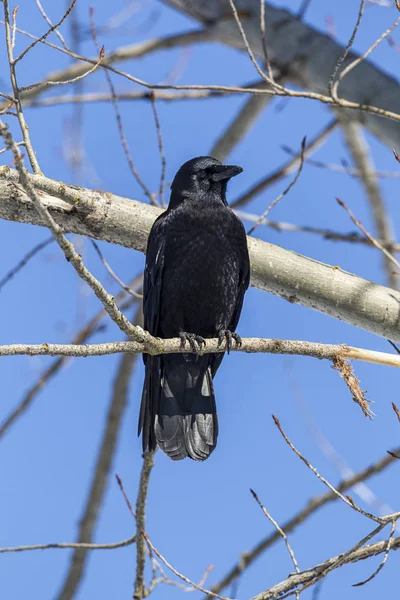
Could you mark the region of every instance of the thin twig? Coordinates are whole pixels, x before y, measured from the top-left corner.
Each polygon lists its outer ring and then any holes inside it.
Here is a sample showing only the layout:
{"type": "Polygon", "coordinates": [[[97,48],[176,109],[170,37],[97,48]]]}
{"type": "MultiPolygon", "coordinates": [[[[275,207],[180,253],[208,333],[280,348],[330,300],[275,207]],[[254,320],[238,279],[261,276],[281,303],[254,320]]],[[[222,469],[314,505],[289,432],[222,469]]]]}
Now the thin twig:
{"type": "Polygon", "coordinates": [[[68,45],[67,45],[63,36],[57,27],[54,26],[44,9],[40,1],[41,0],[35,0],[37,6],[41,14],[47,23],[51,28],[54,28],[54,32],[60,40],[60,41],[66,50],[69,51],[68,45]]]}
{"type": "Polygon", "coordinates": [[[16,6],[13,11],[12,14],[12,32],[11,47],[13,51],[15,47],[16,31],[16,17],[18,12],[19,6],[16,6]]]}
{"type": "Polygon", "coordinates": [[[246,192],[230,204],[231,208],[235,208],[243,206],[248,203],[251,199],[270,186],[289,174],[293,170],[300,165],[302,156],[303,156],[303,160],[321,145],[335,129],[337,125],[337,119],[334,119],[325,126],[322,131],[317,134],[306,146],[303,153],[302,150],[286,163],[255,184],[246,192]]]}
{"type": "Polygon", "coordinates": [[[266,509],[259,499],[257,494],[251,488],[250,491],[256,501],[259,505],[265,515],[275,527],[279,534],[283,539],[285,543],[291,559],[297,573],[301,573],[299,567],[293,551],[289,543],[287,536],[284,531],[270,514],[266,509]]]}
{"type": "Polygon", "coordinates": [[[384,557],[381,563],[378,567],[373,573],[372,575],[365,580],[355,584],[353,584],[353,587],[358,587],[364,585],[369,582],[378,575],[378,574],[383,568],[388,558],[392,541],[393,540],[396,524],[396,518],[392,522],[391,529],[389,537],[387,541],[387,547],[385,552],[384,557]]]}
{"type": "Polygon", "coordinates": [[[400,23],[400,16],[385,32],[384,31],[381,35],[368,49],[364,54],[357,58],[345,67],[338,77],[336,82],[333,87],[333,96],[340,105],[343,106],[343,104],[341,100],[337,98],[337,91],[339,84],[343,79],[350,72],[355,68],[362,62],[368,58],[368,57],[377,46],[392,33],[392,32],[400,23]]]}
{"type": "Polygon", "coordinates": [[[338,59],[333,70],[328,83],[328,90],[330,95],[333,99],[337,101],[337,87],[340,80],[336,81],[337,75],[343,63],[346,59],[354,42],[356,36],[361,22],[365,6],[365,0],[361,0],[356,22],[354,29],[342,55],[338,59]]]}
{"type": "MultiPolygon", "coordinates": [[[[261,78],[271,85],[273,90],[282,90],[284,89],[281,85],[276,83],[270,76],[265,74],[263,70],[260,67],[251,48],[247,37],[245,32],[239,15],[235,5],[234,0],[228,0],[235,20],[246,49],[251,61],[256,69],[261,78]]],[[[267,68],[272,72],[269,60],[267,60],[267,68]]],[[[262,39],[265,45],[265,31],[262,39]]],[[[263,26],[265,30],[265,19],[263,19],[263,26]]]]}
{"type": "MultiPolygon", "coordinates": [[[[134,163],[131,155],[126,137],[121,115],[119,108],[118,101],[114,85],[108,70],[104,71],[111,94],[112,98],[112,102],[116,118],[118,130],[122,146],[131,172],[139,185],[152,204],[158,205],[155,199],[142,179],[134,163]]],[[[91,7],[90,12],[91,30],[94,43],[97,48],[99,47],[94,19],[94,8],[91,7]]]]}
{"type": "Polygon", "coordinates": [[[392,407],[400,423],[400,412],[398,408],[394,402],[392,402],[392,407]]]}
{"type": "Polygon", "coordinates": [[[64,86],[76,83],[82,80],[94,72],[101,64],[104,58],[105,54],[104,46],[102,46],[99,52],[99,56],[96,63],[91,67],[83,73],[82,73],[71,79],[60,81],[54,80],[47,80],[43,83],[42,81],[20,88],[20,92],[25,92],[33,89],[36,87],[44,87],[46,88],[54,86],[64,86]]]}
{"type": "Polygon", "coordinates": [[[310,462],[296,449],[283,430],[279,421],[278,418],[272,415],[275,424],[286,442],[293,451],[316,476],[323,483],[343,501],[346,505],[355,510],[364,516],[380,524],[387,522],[387,517],[377,517],[374,515],[363,510],[354,503],[350,496],[345,496],[340,492],[321,475],[316,468],[312,466],[310,462]]]}
{"type": "Polygon", "coordinates": [[[367,231],[359,220],[355,216],[349,207],[340,199],[336,198],[338,204],[344,208],[348,214],[353,223],[359,228],[369,241],[385,255],[396,267],[400,274],[400,264],[386,248],[377,240],[370,234],[367,231]]]}
{"type": "MultiPolygon", "coordinates": [[[[305,590],[313,586],[324,578],[332,571],[340,567],[349,562],[352,562],[358,551],[362,550],[363,546],[379,533],[385,527],[386,523],[382,523],[371,532],[364,537],[351,548],[345,552],[324,562],[323,564],[294,576],[295,577],[303,578],[306,573],[312,572],[312,576],[307,576],[303,581],[296,583],[294,591],[278,596],[282,600],[293,595],[299,596],[305,590]],[[304,583],[301,587],[297,587],[300,583],[304,583]]],[[[277,586],[281,587],[282,583],[271,588],[255,598],[260,599],[261,597],[268,598],[275,598],[275,593],[277,586]]],[[[291,585],[289,589],[294,589],[291,585]]]]}
{"type": "Polygon", "coordinates": [[[24,115],[22,107],[20,91],[17,81],[16,74],[16,60],[14,60],[12,42],[12,33],[10,23],[9,4],[8,0],[3,0],[4,8],[4,17],[6,40],[7,53],[10,72],[11,83],[14,96],[13,102],[14,102],[25,146],[33,172],[36,173],[42,173],[32,145],[29,130],[24,115]]]}
{"type": "Polygon", "coordinates": [[[166,566],[168,568],[178,577],[184,581],[195,589],[209,596],[218,598],[220,600],[230,600],[230,599],[219,595],[209,590],[204,589],[202,586],[197,584],[181,573],[175,569],[155,547],[150,540],[147,534],[143,530],[142,534],[151,549],[166,566]]]}
{"type": "Polygon", "coordinates": [[[159,195],[161,206],[165,207],[164,196],[165,177],[166,171],[166,159],[161,129],[154,93],[150,93],[150,99],[156,128],[158,143],[159,151],[161,162],[161,170],[159,190],[159,195]]]}
{"type": "Polygon", "coordinates": [[[136,535],[119,542],[101,544],[83,543],[55,543],[32,545],[9,547],[0,548],[0,553],[11,553],[29,551],[55,549],[75,549],[88,551],[97,550],[110,550],[125,547],[134,544],[136,541],[136,535]]]}
{"type": "MultiPolygon", "coordinates": [[[[219,593],[238,578],[259,556],[281,538],[279,532],[275,532],[261,540],[248,552],[242,555],[238,561],[218,583],[213,586],[213,591],[219,593]]],[[[395,448],[390,455],[386,454],[379,460],[361,471],[346,478],[335,487],[338,491],[343,492],[381,472],[391,465],[396,462],[395,453],[400,453],[400,448],[395,448]]],[[[324,494],[311,498],[304,507],[300,510],[281,527],[287,534],[293,531],[300,525],[321,508],[330,502],[337,501],[338,497],[334,492],[329,491],[324,494]]]]}
{"type": "MultiPolygon", "coordinates": [[[[207,91],[225,94],[250,94],[273,95],[296,98],[306,98],[318,101],[332,106],[340,103],[341,107],[351,110],[361,111],[385,117],[400,122],[400,114],[376,106],[354,102],[341,98],[336,101],[331,97],[317,92],[302,92],[285,88],[279,89],[258,88],[250,87],[211,85],[180,85],[156,84],[148,82],[115,68],[110,65],[117,60],[125,60],[129,58],[140,56],[164,47],[173,47],[177,45],[187,44],[193,41],[202,42],[215,38],[215,32],[210,28],[182,34],[159,40],[151,40],[145,44],[140,44],[134,49],[130,48],[130,52],[123,53],[119,52],[107,56],[107,64],[102,63],[101,67],[151,90],[176,90],[207,91]]],[[[97,60],[67,52],[64,48],[43,41],[49,46],[67,54],[79,61],[95,64],[97,60]]],[[[37,88],[34,94],[28,96],[38,95],[46,88],[37,88]]],[[[58,74],[61,79],[65,78],[66,70],[58,74]]],[[[26,32],[16,29],[25,35],[31,35],[26,32]]]]}
{"type": "MultiPolygon", "coordinates": [[[[92,239],[90,239],[91,242],[102,262],[107,271],[123,290],[135,298],[142,299],[143,295],[139,293],[132,289],[128,286],[118,277],[104,257],[97,243],[92,239]]],[[[1,290],[1,285],[0,288],[1,290]]]]}
{"type": "MultiPolygon", "coordinates": [[[[356,551],[353,547],[350,552],[331,558],[324,562],[298,574],[294,574],[285,580],[262,592],[254,596],[252,600],[271,600],[279,598],[281,600],[295,594],[295,590],[300,592],[319,581],[322,573],[327,574],[332,570],[331,567],[337,568],[345,564],[354,563],[382,553],[386,552],[387,548],[387,540],[367,546],[361,546],[356,551]]],[[[390,549],[395,550],[400,549],[400,538],[393,538],[390,545],[390,549]]],[[[364,542],[370,536],[367,536],[356,545],[358,546],[364,542]]],[[[376,534],[379,527],[371,533],[376,534]]]]}
{"type": "Polygon", "coordinates": [[[252,227],[246,232],[249,237],[261,223],[269,213],[292,188],[296,183],[301,173],[303,167],[304,161],[304,154],[306,142],[306,137],[304,137],[301,144],[301,149],[299,166],[296,175],[290,183],[285,189],[267,208],[252,227]]]}
{"type": "Polygon", "coordinates": [[[267,71],[268,77],[274,83],[274,78],[269,57],[267,45],[265,35],[265,0],[260,0],[260,31],[263,50],[265,63],[267,71]]]}
{"type": "Polygon", "coordinates": [[[75,5],[77,0],[72,0],[71,3],[59,21],[50,27],[47,32],[40,37],[34,40],[15,60],[15,63],[23,59],[26,54],[39,43],[45,41],[48,36],[53,32],[57,30],[68,17],[75,5]]]}
{"type": "MultiPolygon", "coordinates": [[[[356,231],[346,233],[342,233],[328,229],[321,228],[304,225],[298,225],[291,223],[279,221],[275,221],[264,218],[260,225],[269,227],[279,232],[294,232],[307,233],[321,236],[323,239],[336,242],[337,241],[360,244],[373,249],[375,245],[356,231]]],[[[239,210],[234,210],[235,214],[244,221],[255,222],[259,219],[259,215],[239,210]]],[[[400,242],[390,242],[390,248],[396,252],[400,252],[400,242]]],[[[378,240],[382,246],[386,247],[384,242],[382,240],[378,240]]]]}
{"type": "Polygon", "coordinates": [[[34,246],[31,250],[27,252],[24,256],[0,281],[0,291],[17,273],[23,269],[28,262],[42,250],[54,241],[54,237],[52,236],[48,238],[34,246]]]}

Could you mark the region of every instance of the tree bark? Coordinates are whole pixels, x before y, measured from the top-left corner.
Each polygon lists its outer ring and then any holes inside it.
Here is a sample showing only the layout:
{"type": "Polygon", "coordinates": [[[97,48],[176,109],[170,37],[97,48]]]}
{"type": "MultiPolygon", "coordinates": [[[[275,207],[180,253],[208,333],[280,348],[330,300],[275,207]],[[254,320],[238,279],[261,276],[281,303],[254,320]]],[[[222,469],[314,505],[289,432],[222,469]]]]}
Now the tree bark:
{"type": "MultiPolygon", "coordinates": [[[[280,296],[293,303],[298,303],[394,341],[400,341],[400,293],[344,271],[337,266],[333,267],[261,240],[248,238],[251,263],[251,285],[280,296]]],[[[144,252],[149,231],[156,217],[161,213],[161,209],[136,201],[106,193],[66,185],[39,175],[31,175],[30,178],[45,205],[56,221],[66,231],[114,243],[144,252]]],[[[43,226],[42,219],[26,194],[18,183],[18,175],[15,170],[4,167],[0,169],[0,218],[43,226]]]]}

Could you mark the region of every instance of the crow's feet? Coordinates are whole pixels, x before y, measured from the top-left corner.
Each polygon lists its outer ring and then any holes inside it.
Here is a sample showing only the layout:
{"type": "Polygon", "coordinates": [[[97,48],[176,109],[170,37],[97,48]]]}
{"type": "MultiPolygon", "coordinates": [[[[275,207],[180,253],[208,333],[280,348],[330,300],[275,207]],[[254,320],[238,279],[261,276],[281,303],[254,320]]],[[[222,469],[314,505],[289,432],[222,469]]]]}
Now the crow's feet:
{"type": "Polygon", "coordinates": [[[226,349],[228,354],[229,354],[232,347],[232,340],[234,340],[236,347],[240,347],[242,345],[242,341],[240,335],[236,333],[234,333],[229,330],[223,330],[219,332],[218,337],[218,347],[222,344],[225,339],[226,341],[226,349]]]}
{"type": "Polygon", "coordinates": [[[197,354],[201,353],[202,347],[203,345],[206,346],[206,342],[204,338],[198,335],[191,333],[184,332],[180,332],[179,336],[181,340],[181,348],[185,347],[186,342],[188,342],[193,353],[197,354]]]}

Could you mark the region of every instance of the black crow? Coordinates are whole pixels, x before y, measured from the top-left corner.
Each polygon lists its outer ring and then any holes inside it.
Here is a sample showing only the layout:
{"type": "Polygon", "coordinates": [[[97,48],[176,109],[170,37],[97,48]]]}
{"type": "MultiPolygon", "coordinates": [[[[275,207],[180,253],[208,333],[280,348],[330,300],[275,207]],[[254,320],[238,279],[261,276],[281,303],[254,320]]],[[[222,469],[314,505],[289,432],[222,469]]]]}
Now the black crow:
{"type": "MultiPolygon", "coordinates": [[[[154,336],[162,338],[181,337],[183,347],[187,342],[193,351],[198,351],[208,338],[219,338],[221,343],[225,338],[229,352],[233,340],[240,345],[240,337],[234,333],[240,316],[245,292],[249,285],[250,271],[247,241],[243,225],[226,203],[227,181],[242,172],[242,167],[222,165],[220,161],[210,157],[198,157],[187,162],[179,169],[172,183],[169,207],[153,224],[148,240],[144,281],[144,328],[154,336]]],[[[178,460],[188,457],[201,461],[207,459],[216,446],[218,426],[213,380],[223,358],[223,353],[201,355],[201,352],[152,356],[144,354],[145,376],[139,420],[139,433],[143,432],[143,450],[153,451],[158,445],[171,459],[178,460]]]]}

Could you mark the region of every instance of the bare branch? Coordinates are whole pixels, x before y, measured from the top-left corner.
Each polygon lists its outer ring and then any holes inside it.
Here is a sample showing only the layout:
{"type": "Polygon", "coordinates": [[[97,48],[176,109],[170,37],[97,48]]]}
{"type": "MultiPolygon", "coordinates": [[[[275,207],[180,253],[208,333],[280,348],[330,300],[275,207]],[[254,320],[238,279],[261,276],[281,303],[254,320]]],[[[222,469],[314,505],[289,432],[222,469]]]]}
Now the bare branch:
{"type": "MultiPolygon", "coordinates": [[[[15,105],[16,111],[24,142],[31,166],[34,173],[42,173],[35,153],[32,146],[28,127],[25,120],[21,102],[21,96],[17,81],[16,72],[16,62],[14,59],[13,53],[12,32],[10,24],[9,4],[8,0],[3,0],[4,8],[4,17],[6,40],[7,53],[10,71],[10,76],[14,97],[13,102],[15,105]]],[[[15,19],[15,15],[14,13],[13,19],[15,19]]]]}
{"type": "Polygon", "coordinates": [[[277,531],[284,541],[294,566],[297,573],[301,573],[299,567],[293,551],[290,545],[286,534],[275,520],[269,513],[259,499],[256,493],[251,489],[249,489],[256,501],[259,505],[265,515],[274,526],[277,531]]]}
{"type": "Polygon", "coordinates": [[[95,241],[91,239],[91,242],[107,271],[123,290],[133,297],[138,299],[142,299],[143,295],[132,289],[128,286],[118,277],[104,257],[100,250],[99,246],[95,241]]]}
{"type": "Polygon", "coordinates": [[[304,159],[320,146],[337,126],[337,120],[334,119],[319,133],[297,154],[290,160],[281,167],[270,174],[252,186],[250,189],[237,199],[231,203],[230,207],[235,208],[243,206],[248,203],[251,199],[270,186],[289,174],[293,170],[300,165],[302,155],[304,159]]]}
{"type": "Polygon", "coordinates": [[[293,451],[316,476],[323,483],[333,492],[348,506],[368,518],[378,523],[382,524],[387,523],[389,517],[377,517],[374,515],[363,510],[355,504],[351,497],[345,496],[340,492],[324,477],[317,470],[297,449],[289,439],[283,430],[278,419],[273,414],[272,416],[274,421],[283,438],[293,451]]]}
{"type": "Polygon", "coordinates": [[[104,46],[100,49],[98,58],[96,62],[93,66],[89,68],[83,73],[73,78],[68,80],[60,81],[46,80],[46,82],[40,82],[28,85],[20,88],[21,93],[31,90],[35,89],[37,87],[45,87],[46,89],[53,86],[63,86],[67,85],[74,84],[82,80],[94,72],[101,64],[103,60],[105,55],[104,46]]]}
{"type": "Polygon", "coordinates": [[[396,518],[392,522],[391,529],[389,537],[387,541],[387,546],[384,557],[381,563],[378,567],[373,573],[370,577],[363,581],[352,585],[354,587],[358,587],[364,585],[376,577],[383,568],[386,562],[387,561],[394,535],[396,524],[396,518]]]}
{"type": "MultiPolygon", "coordinates": [[[[281,296],[292,302],[296,302],[395,341],[400,340],[399,316],[400,312],[400,295],[397,291],[380,286],[356,276],[260,240],[248,238],[251,266],[251,284],[258,288],[281,296]]],[[[144,251],[146,246],[148,233],[155,219],[160,213],[160,209],[113,195],[70,186],[34,174],[28,178],[53,219],[66,232],[77,233],[144,251]]],[[[0,218],[47,226],[47,219],[35,211],[33,201],[18,183],[18,174],[8,167],[0,168],[0,218]]]]}
{"type": "MultiPolygon", "coordinates": [[[[60,41],[66,50],[69,51],[69,49],[66,43],[64,38],[58,28],[54,26],[44,9],[40,1],[41,0],[35,0],[37,6],[41,14],[49,26],[52,28],[54,27],[54,32],[60,40],[60,41]]],[[[39,40],[42,41],[44,40],[39,40]]]]}
{"type": "MultiPolygon", "coordinates": [[[[252,600],[269,600],[286,598],[292,590],[294,590],[300,586],[318,580],[322,572],[326,572],[333,565],[341,566],[345,564],[353,563],[374,556],[387,552],[388,541],[387,540],[367,546],[361,547],[344,557],[341,555],[334,557],[318,565],[299,574],[294,574],[285,580],[254,597],[252,600]]],[[[400,538],[391,538],[389,550],[396,550],[400,548],[400,538]]]]}
{"type": "MultiPolygon", "coordinates": [[[[23,59],[29,51],[39,43],[44,41],[52,32],[57,30],[70,14],[75,5],[77,0],[72,0],[69,6],[66,11],[58,22],[50,27],[48,31],[43,35],[39,38],[35,40],[15,59],[15,63],[23,59]]],[[[7,21],[6,17],[4,21],[7,21]]]]}
{"type": "Polygon", "coordinates": [[[159,151],[161,162],[161,170],[159,190],[159,195],[161,206],[165,207],[164,196],[164,191],[166,168],[166,160],[163,141],[159,117],[156,105],[155,94],[151,92],[150,97],[151,105],[155,123],[157,135],[159,151]]]}
{"type": "MultiPolygon", "coordinates": [[[[241,556],[239,560],[217,584],[213,586],[212,591],[219,593],[234,581],[266,550],[281,538],[279,532],[275,532],[263,539],[248,552],[241,556]]],[[[346,479],[336,486],[336,490],[342,493],[363,481],[365,481],[376,474],[381,472],[391,465],[396,462],[396,454],[400,452],[400,447],[392,451],[390,455],[386,455],[381,459],[375,463],[346,479]]],[[[338,500],[338,496],[333,491],[329,491],[322,495],[314,497],[297,513],[290,519],[282,525],[282,529],[288,534],[294,530],[323,506],[330,502],[338,500]]]]}
{"type": "Polygon", "coordinates": [[[204,593],[209,596],[218,598],[220,600],[231,600],[219,595],[209,590],[204,589],[202,586],[197,584],[181,573],[170,564],[166,559],[155,547],[150,540],[148,536],[145,532],[141,532],[151,549],[166,566],[178,577],[195,589],[204,593]]]}
{"type": "MultiPolygon", "coordinates": [[[[111,76],[108,70],[103,70],[112,96],[112,102],[116,118],[119,135],[126,159],[132,174],[144,193],[149,199],[151,203],[157,205],[156,201],[141,177],[134,163],[131,155],[126,137],[115,89],[111,76]]],[[[99,48],[94,20],[94,10],[92,6],[90,13],[91,13],[91,26],[92,36],[97,49],[99,48]]]]}
{"type": "Polygon", "coordinates": [[[345,48],[343,53],[340,57],[336,63],[333,71],[329,79],[328,85],[328,89],[331,96],[337,101],[337,87],[339,83],[336,79],[338,73],[342,65],[346,59],[354,42],[356,36],[361,22],[364,10],[365,4],[365,0],[361,0],[356,22],[354,29],[350,38],[345,48]]]}
{"type": "Polygon", "coordinates": [[[145,597],[145,590],[144,573],[146,557],[143,533],[146,528],[146,524],[145,515],[149,481],[152,469],[154,465],[154,453],[145,453],[143,460],[143,464],[139,484],[136,505],[136,534],[137,540],[136,544],[137,548],[136,565],[136,574],[133,599],[140,600],[145,597]]]}
{"type": "Polygon", "coordinates": [[[301,148],[300,159],[298,169],[296,174],[294,178],[284,190],[267,208],[262,214],[252,227],[246,232],[249,237],[261,223],[265,219],[269,213],[283,198],[292,188],[296,183],[301,173],[303,167],[304,161],[304,154],[306,142],[306,137],[304,137],[301,144],[301,148]]]}
{"type": "Polygon", "coordinates": [[[370,242],[372,244],[377,248],[382,251],[385,256],[397,269],[400,275],[400,264],[385,247],[384,247],[367,231],[359,220],[355,217],[353,213],[345,203],[341,200],[337,198],[338,204],[344,208],[350,217],[352,221],[362,232],[370,242]]]}
{"type": "MultiPolygon", "coordinates": [[[[0,356],[15,356],[19,355],[36,356],[70,356],[77,357],[102,356],[120,353],[129,353],[133,354],[142,353],[156,354],[191,353],[190,347],[182,347],[181,338],[165,339],[153,338],[149,334],[146,342],[133,342],[129,341],[100,343],[101,344],[50,344],[46,343],[34,345],[20,344],[0,345],[0,356]]],[[[326,344],[304,341],[261,338],[242,338],[242,344],[233,346],[230,351],[236,352],[277,354],[306,356],[333,361],[341,359],[357,360],[370,363],[400,368],[400,355],[392,354],[348,346],[344,344],[326,344]]],[[[201,354],[225,352],[226,348],[225,342],[220,342],[218,338],[212,339],[207,338],[205,347],[201,348],[201,354]]]]}
{"type": "Polygon", "coordinates": [[[343,69],[339,76],[337,81],[333,87],[333,96],[337,101],[339,105],[342,105],[341,100],[337,98],[337,89],[339,84],[348,73],[358,66],[361,62],[365,61],[368,57],[382,41],[388,37],[392,32],[400,23],[400,16],[385,32],[384,31],[381,35],[368,49],[365,53],[354,60],[343,69]]]}
{"type": "Polygon", "coordinates": [[[98,544],[86,543],[55,543],[34,545],[30,545],[0,548],[0,553],[11,553],[29,551],[55,549],[73,549],[89,551],[96,550],[110,550],[128,546],[134,544],[136,541],[136,536],[133,536],[128,539],[113,543],[98,544]]]}
{"type": "Polygon", "coordinates": [[[24,268],[27,263],[43,249],[47,246],[54,241],[54,237],[52,236],[48,238],[34,246],[30,251],[26,253],[24,257],[0,280],[0,290],[20,271],[24,268]]]}

